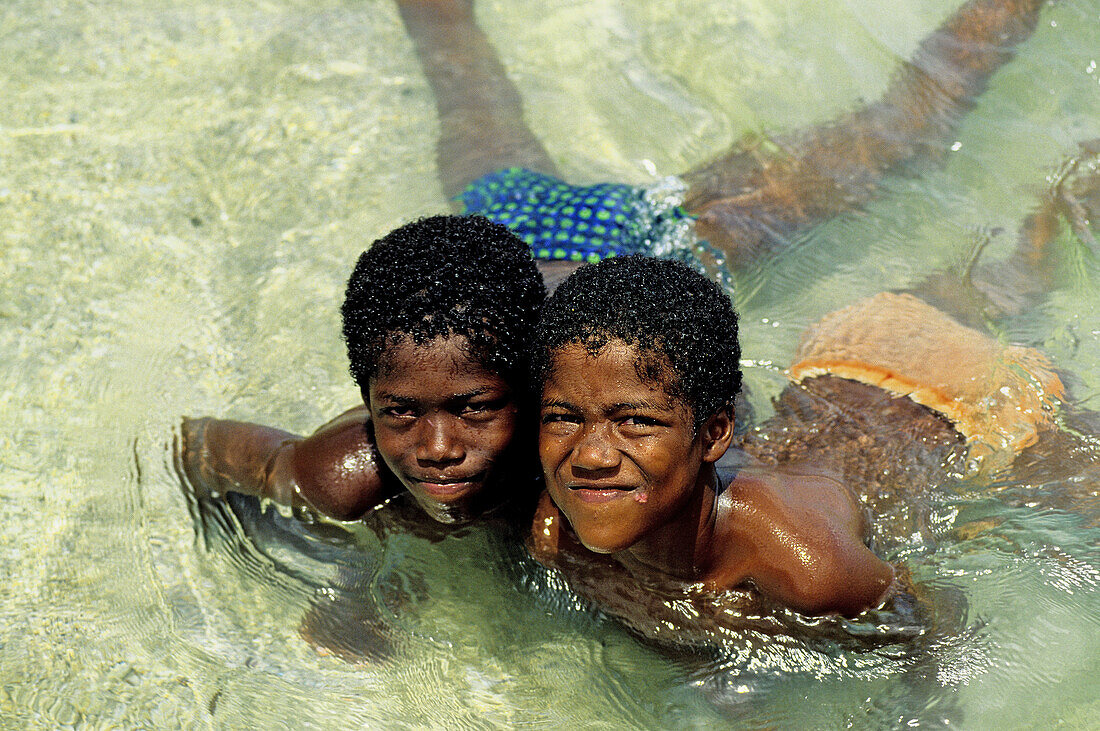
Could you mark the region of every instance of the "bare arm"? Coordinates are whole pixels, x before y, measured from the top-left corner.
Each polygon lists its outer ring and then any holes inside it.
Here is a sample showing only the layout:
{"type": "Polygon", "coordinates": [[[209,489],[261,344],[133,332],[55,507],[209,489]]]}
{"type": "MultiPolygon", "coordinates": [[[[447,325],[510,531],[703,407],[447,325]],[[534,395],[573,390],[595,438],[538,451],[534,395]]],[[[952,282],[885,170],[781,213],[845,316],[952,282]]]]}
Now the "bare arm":
{"type": "Polygon", "coordinates": [[[775,138],[767,149],[736,147],[710,163],[684,175],[690,187],[685,207],[698,217],[698,235],[727,250],[734,265],[745,264],[761,251],[780,245],[793,233],[859,206],[876,194],[883,175],[900,165],[933,153],[986,85],[992,74],[1011,57],[1013,48],[1028,37],[1035,26],[1043,0],[971,0],[921,43],[913,57],[898,73],[880,100],[839,119],[805,132],[775,138]]]}
{"type": "Polygon", "coordinates": [[[207,418],[183,420],[182,443],[178,458],[182,471],[198,493],[219,494],[229,491],[269,498],[283,505],[310,507],[318,512],[340,520],[354,520],[391,495],[394,489],[387,487],[366,425],[367,411],[362,405],[337,417],[307,437],[256,424],[207,418]]]}
{"type": "Polygon", "coordinates": [[[781,563],[775,560],[757,568],[748,578],[765,594],[775,600],[804,614],[817,615],[836,613],[849,617],[879,606],[887,596],[895,576],[893,567],[878,557],[862,543],[847,536],[815,536],[816,541],[792,547],[797,550],[786,556],[788,560],[781,563]]]}
{"type": "Polygon", "coordinates": [[[759,476],[738,476],[721,496],[720,519],[715,532],[712,564],[701,582],[717,592],[750,583],[771,599],[805,614],[816,615],[838,613],[849,617],[880,605],[894,580],[894,567],[877,557],[864,543],[866,527],[855,497],[836,480],[812,473],[800,474],[787,470],[782,472],[766,471],[759,476]]]}

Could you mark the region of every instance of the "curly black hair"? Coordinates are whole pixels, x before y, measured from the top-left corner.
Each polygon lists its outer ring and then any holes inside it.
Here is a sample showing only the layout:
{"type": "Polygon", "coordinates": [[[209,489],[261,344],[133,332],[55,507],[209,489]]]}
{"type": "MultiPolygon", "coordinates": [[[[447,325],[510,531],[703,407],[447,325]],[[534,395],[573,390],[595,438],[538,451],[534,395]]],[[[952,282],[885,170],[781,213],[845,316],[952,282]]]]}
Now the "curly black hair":
{"type": "Polygon", "coordinates": [[[681,262],[628,255],[581,267],[566,280],[545,303],[536,332],[532,364],[533,383],[537,393],[549,376],[555,350],[579,342],[593,355],[613,339],[635,346],[640,351],[637,366],[640,379],[660,382],[672,396],[683,399],[692,410],[696,428],[718,411],[731,408],[741,385],[740,352],[737,315],[728,296],[718,285],[681,262]],[[671,378],[662,373],[663,359],[657,361],[645,355],[664,355],[672,370],[671,378]]]}
{"type": "Polygon", "coordinates": [[[370,378],[377,374],[383,351],[410,336],[418,346],[440,336],[459,335],[469,340],[470,356],[520,391],[527,387],[527,358],[538,311],[546,296],[545,285],[527,246],[505,227],[478,216],[436,216],[418,220],[399,227],[372,244],[360,257],[348,283],[342,308],[343,330],[353,378],[365,395],[370,378]]]}

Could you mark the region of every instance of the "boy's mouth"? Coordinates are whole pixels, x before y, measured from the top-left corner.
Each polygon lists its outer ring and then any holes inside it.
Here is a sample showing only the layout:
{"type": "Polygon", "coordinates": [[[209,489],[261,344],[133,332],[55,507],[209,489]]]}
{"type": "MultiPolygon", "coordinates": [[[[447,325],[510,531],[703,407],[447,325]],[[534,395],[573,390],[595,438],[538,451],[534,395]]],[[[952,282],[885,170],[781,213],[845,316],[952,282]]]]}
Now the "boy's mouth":
{"type": "Polygon", "coordinates": [[[566,488],[582,502],[592,503],[605,502],[618,499],[636,493],[637,487],[629,485],[607,484],[573,483],[567,483],[566,488]]]}
{"type": "Polygon", "coordinates": [[[434,497],[447,497],[457,495],[474,489],[483,482],[487,472],[484,471],[468,477],[454,478],[410,478],[427,494],[434,497]]]}

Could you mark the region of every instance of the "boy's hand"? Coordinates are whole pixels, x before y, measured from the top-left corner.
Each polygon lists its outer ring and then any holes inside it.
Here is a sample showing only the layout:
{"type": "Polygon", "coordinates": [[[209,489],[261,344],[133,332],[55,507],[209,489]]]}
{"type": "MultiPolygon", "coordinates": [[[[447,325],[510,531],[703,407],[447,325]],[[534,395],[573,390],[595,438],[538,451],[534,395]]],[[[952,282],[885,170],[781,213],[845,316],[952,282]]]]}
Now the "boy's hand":
{"type": "Polygon", "coordinates": [[[547,566],[554,566],[558,553],[562,518],[557,507],[553,502],[548,492],[544,490],[540,496],[532,522],[531,531],[527,542],[529,552],[534,559],[547,566]]]}
{"type": "Polygon", "coordinates": [[[180,423],[180,432],[173,441],[173,463],[180,478],[185,487],[190,487],[192,493],[196,499],[217,497],[218,493],[211,489],[203,472],[203,452],[205,429],[209,419],[205,418],[194,419],[185,416],[180,423]]]}

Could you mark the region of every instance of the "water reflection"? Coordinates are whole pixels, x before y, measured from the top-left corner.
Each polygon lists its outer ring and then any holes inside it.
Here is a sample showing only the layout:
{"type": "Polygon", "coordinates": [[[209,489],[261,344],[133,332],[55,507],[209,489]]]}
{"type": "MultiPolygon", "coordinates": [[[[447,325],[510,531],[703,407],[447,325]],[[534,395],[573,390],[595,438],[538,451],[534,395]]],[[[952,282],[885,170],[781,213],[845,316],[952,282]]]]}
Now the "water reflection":
{"type": "MultiPolygon", "coordinates": [[[[1100,622],[1096,523],[1076,510],[1096,511],[1091,465],[1054,474],[1039,464],[985,488],[963,481],[932,504],[926,535],[893,549],[930,593],[963,592],[966,619],[914,660],[836,650],[769,651],[764,638],[746,640],[755,649],[688,670],[555,589],[529,590],[476,532],[440,546],[423,538],[368,535],[254,539],[237,516],[209,517],[210,549],[200,542],[162,445],[182,413],[231,413],[306,430],[352,400],[335,316],[337,295],[364,240],[447,204],[434,181],[435,112],[398,19],[388,5],[191,3],[170,9],[151,2],[42,4],[16,0],[5,7],[6,103],[0,121],[2,239],[0,243],[0,417],[0,561],[7,584],[0,606],[0,714],[10,726],[228,727],[585,726],[896,727],[951,716],[967,726],[1096,728],[1100,622]],[[392,652],[382,665],[317,657],[298,629],[318,592],[336,586],[372,597],[392,652]],[[317,554],[379,575],[367,588],[308,557],[317,554]],[[424,576],[431,592],[423,597],[402,572],[424,576]],[[737,720],[715,715],[708,693],[737,720]],[[1036,492],[1065,502],[1035,504],[1036,492]]],[[[880,92],[901,58],[959,3],[949,0],[910,3],[583,3],[519,0],[505,10],[479,3],[479,15],[531,106],[533,124],[566,171],[584,178],[644,178],[643,158],[662,171],[683,170],[743,134],[811,125],[880,92]]],[[[800,331],[822,313],[873,292],[905,286],[970,250],[975,230],[1013,230],[1045,187],[1044,176],[1082,140],[1098,136],[1094,0],[1064,0],[1044,8],[1044,24],[988,89],[939,165],[887,181],[880,201],[816,229],[773,263],[739,281],[755,408],[765,419],[800,331]]],[[[1080,254],[1077,281],[1004,327],[1005,339],[1039,345],[1083,382],[1075,391],[1085,402],[1100,388],[1098,300],[1088,256],[1080,254]]],[[[1011,236],[993,235],[989,257],[1012,246],[1011,236]]]]}

